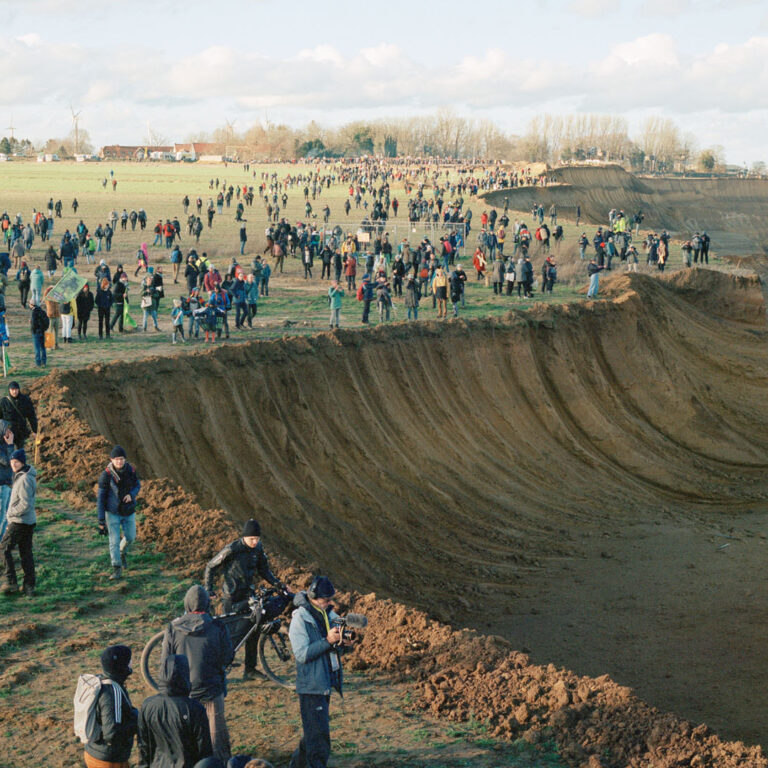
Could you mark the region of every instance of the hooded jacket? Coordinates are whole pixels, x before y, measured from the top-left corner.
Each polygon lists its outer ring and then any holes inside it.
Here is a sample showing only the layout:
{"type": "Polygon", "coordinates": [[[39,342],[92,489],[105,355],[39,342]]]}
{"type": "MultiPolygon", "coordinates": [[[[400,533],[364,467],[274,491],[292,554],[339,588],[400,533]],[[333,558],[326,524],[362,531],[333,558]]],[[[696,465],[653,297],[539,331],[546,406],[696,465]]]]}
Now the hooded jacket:
{"type": "Polygon", "coordinates": [[[35,499],[36,493],[36,472],[35,468],[25,464],[18,472],[14,473],[11,490],[11,494],[6,516],[9,523],[32,525],[36,523],[35,499]]]}
{"type": "Polygon", "coordinates": [[[199,760],[213,755],[208,721],[204,707],[189,697],[190,688],[188,660],[182,655],[169,655],[163,661],[158,680],[159,694],[145,699],[142,705],[138,722],[139,744],[139,768],[192,768],[199,760]]]}
{"type": "Polygon", "coordinates": [[[37,432],[38,422],[34,406],[28,395],[20,392],[18,396],[14,398],[10,394],[0,399],[0,418],[11,423],[15,439],[26,439],[31,432],[37,432]]]}
{"type": "MultiPolygon", "coordinates": [[[[331,665],[331,652],[342,653],[344,649],[335,649],[328,643],[325,633],[321,631],[315,616],[320,612],[313,608],[305,591],[295,595],[294,604],[297,608],[292,615],[289,630],[289,635],[293,653],[297,664],[296,692],[300,694],[330,695],[333,685],[331,665]]],[[[342,670],[339,664],[337,682],[339,694],[341,693],[342,681],[342,670]]],[[[327,613],[329,621],[339,617],[330,608],[327,613]]]]}
{"type": "Polygon", "coordinates": [[[125,678],[110,676],[112,683],[102,683],[96,705],[96,719],[99,729],[96,737],[83,747],[87,753],[98,760],[114,763],[128,762],[137,730],[138,711],[132,706],[125,687],[125,678]]]}
{"type": "Polygon", "coordinates": [[[184,601],[185,614],[172,622],[167,628],[163,642],[162,663],[169,655],[182,654],[187,657],[190,669],[191,698],[204,701],[210,701],[220,695],[226,695],[226,677],[225,668],[232,662],[234,655],[233,648],[228,629],[224,624],[213,619],[208,611],[210,602],[209,595],[203,587],[196,585],[187,590],[184,601]]]}

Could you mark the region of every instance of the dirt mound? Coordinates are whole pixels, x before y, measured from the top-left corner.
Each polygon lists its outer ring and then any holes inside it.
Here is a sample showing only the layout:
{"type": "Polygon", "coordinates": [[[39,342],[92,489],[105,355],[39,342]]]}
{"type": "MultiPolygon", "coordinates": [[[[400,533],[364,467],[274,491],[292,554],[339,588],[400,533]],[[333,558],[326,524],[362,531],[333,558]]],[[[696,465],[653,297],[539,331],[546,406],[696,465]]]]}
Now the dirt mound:
{"type": "Polygon", "coordinates": [[[762,396],[768,375],[760,282],[698,272],[663,282],[635,275],[614,281],[611,300],[511,313],[503,320],[405,325],[222,348],[193,355],[54,374],[39,385],[35,395],[45,404],[43,458],[49,468],[69,479],[72,497],[92,506],[92,485],[111,441],[123,444],[145,478],[143,535],[196,573],[211,553],[234,534],[234,521],[253,515],[261,519],[283,575],[300,584],[318,562],[337,581],[366,595],[349,594],[348,601],[371,616],[377,639],[362,646],[354,662],[417,678],[423,705],[452,718],[487,718],[496,734],[537,739],[552,732],[571,763],[612,766],[681,764],[766,766],[760,750],[726,743],[646,704],[607,678],[589,679],[555,667],[535,665],[503,639],[459,628],[463,625],[502,632],[520,594],[540,571],[580,554],[580,539],[672,506],[679,514],[728,516],[734,507],[765,509],[768,407],[762,396]],[[719,317],[723,301],[739,307],[736,323],[719,317]]]}
{"type": "Polygon", "coordinates": [[[617,166],[604,167],[566,167],[551,171],[558,183],[544,187],[525,187],[493,191],[480,196],[494,207],[503,207],[506,199],[513,210],[529,211],[535,201],[544,205],[546,212],[552,203],[556,203],[561,214],[574,218],[577,206],[581,206],[582,220],[591,224],[606,224],[611,208],[623,209],[630,216],[641,209],[646,217],[642,226],[690,233],[707,231],[713,239],[713,247],[719,252],[746,254],[755,253],[768,253],[768,225],[764,213],[768,200],[768,181],[760,179],[695,179],[639,178],[617,166]]]}

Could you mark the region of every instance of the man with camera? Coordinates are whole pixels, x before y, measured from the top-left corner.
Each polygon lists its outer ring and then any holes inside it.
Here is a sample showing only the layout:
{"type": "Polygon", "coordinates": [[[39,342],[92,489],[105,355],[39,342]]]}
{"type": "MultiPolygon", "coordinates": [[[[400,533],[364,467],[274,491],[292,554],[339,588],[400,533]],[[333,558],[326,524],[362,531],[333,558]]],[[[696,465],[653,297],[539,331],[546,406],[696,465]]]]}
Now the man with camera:
{"type": "Polygon", "coordinates": [[[342,694],[342,672],[340,656],[353,641],[353,634],[343,631],[340,618],[331,608],[331,600],[336,591],[328,577],[318,575],[307,590],[296,595],[293,602],[297,607],[291,619],[289,635],[293,652],[297,665],[296,691],[299,696],[303,736],[290,761],[289,768],[325,768],[330,755],[329,703],[332,688],[342,694]]]}
{"type": "MultiPolygon", "coordinates": [[[[270,569],[269,562],[260,540],[261,531],[259,523],[253,519],[249,519],[244,525],[241,537],[225,547],[205,566],[204,585],[211,599],[215,599],[214,578],[220,569],[222,573],[222,605],[224,613],[236,612],[246,608],[256,574],[275,587],[282,584],[270,569]]],[[[255,673],[258,652],[257,648],[258,636],[254,633],[246,642],[244,680],[255,673]]]]}

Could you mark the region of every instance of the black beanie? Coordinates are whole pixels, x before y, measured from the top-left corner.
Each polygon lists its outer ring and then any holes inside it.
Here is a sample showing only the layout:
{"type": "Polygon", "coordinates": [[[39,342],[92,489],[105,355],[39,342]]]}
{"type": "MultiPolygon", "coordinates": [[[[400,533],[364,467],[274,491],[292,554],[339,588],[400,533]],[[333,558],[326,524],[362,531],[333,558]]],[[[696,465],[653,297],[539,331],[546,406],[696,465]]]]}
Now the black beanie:
{"type": "Polygon", "coordinates": [[[255,519],[250,519],[243,525],[242,537],[261,537],[261,531],[259,523],[255,519]]]}
{"type": "Polygon", "coordinates": [[[126,457],[126,452],[121,446],[117,445],[111,450],[110,458],[126,457]]]}
{"type": "Polygon", "coordinates": [[[108,647],[104,650],[101,656],[101,662],[102,668],[105,674],[118,680],[127,678],[132,672],[130,668],[130,663],[132,655],[131,649],[124,645],[117,645],[108,647]]]}
{"type": "Polygon", "coordinates": [[[9,390],[14,389],[20,389],[19,383],[16,381],[12,381],[9,385],[9,390]]]}

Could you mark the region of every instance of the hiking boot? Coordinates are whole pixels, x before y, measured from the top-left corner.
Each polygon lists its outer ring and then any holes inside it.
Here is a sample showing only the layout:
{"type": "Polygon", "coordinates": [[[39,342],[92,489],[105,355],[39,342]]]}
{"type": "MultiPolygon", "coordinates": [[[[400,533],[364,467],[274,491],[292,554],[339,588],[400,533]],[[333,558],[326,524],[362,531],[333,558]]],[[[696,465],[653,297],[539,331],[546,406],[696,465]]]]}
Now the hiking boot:
{"type": "Polygon", "coordinates": [[[121,566],[123,569],[127,569],[127,558],[125,552],[121,552],[121,566]]]}
{"type": "Polygon", "coordinates": [[[14,594],[18,593],[18,586],[15,584],[6,583],[1,589],[0,587],[0,593],[7,595],[14,594]]]}
{"type": "Polygon", "coordinates": [[[109,580],[118,580],[122,578],[122,566],[114,566],[112,574],[109,576],[109,580]]]}

